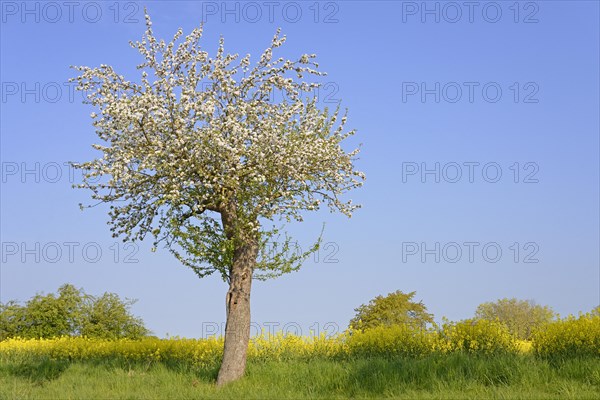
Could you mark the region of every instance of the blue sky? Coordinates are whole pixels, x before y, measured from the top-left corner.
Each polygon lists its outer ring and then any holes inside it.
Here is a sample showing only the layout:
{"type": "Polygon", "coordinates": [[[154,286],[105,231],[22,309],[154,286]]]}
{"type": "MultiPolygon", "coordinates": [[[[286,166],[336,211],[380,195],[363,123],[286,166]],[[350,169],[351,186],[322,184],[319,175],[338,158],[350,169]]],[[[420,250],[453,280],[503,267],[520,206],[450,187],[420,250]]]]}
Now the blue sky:
{"type": "Polygon", "coordinates": [[[355,308],[377,295],[399,290],[416,292],[439,321],[443,315],[453,320],[471,317],[478,304],[509,296],[549,305],[562,315],[587,311],[600,303],[599,212],[599,7],[596,1],[478,2],[471,7],[462,2],[341,1],[337,2],[202,2],[196,1],[100,2],[1,2],[1,13],[1,231],[2,253],[0,301],[26,300],[37,292],[51,292],[67,281],[95,295],[107,291],[138,300],[133,309],[157,335],[202,336],[224,321],[225,285],[217,275],[200,280],[166,251],[150,252],[151,242],[130,247],[110,237],[105,207],[80,212],[77,204],[89,201],[89,193],[71,188],[79,176],[63,163],[88,160],[96,154],[89,146],[97,141],[89,117],[91,110],[65,82],[75,74],[68,66],[109,64],[126,77],[136,78],[137,52],[127,44],[143,35],[143,6],[148,8],[156,34],[168,40],[180,26],[187,32],[204,21],[203,45],[213,55],[220,35],[224,36],[227,51],[259,56],[279,26],[289,39],[279,54],[292,58],[304,53],[316,53],[322,70],[328,72],[320,102],[322,107],[340,104],[349,109],[349,125],[359,131],[348,145],[364,144],[357,166],[367,174],[366,186],[349,196],[364,207],[351,219],[325,211],[307,215],[305,222],[288,227],[305,247],[316,237],[325,221],[324,247],[297,272],[272,281],[253,283],[252,310],[255,327],[331,331],[345,328],[355,308]]]}

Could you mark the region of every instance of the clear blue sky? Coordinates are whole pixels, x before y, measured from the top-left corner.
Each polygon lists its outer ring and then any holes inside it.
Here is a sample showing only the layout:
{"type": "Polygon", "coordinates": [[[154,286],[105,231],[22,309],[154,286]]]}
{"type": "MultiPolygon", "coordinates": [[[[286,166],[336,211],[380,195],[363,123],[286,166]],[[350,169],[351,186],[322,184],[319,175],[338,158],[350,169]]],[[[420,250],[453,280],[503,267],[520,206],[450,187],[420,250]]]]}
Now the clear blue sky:
{"type": "Polygon", "coordinates": [[[453,320],[470,317],[479,303],[511,296],[549,305],[563,315],[587,311],[600,303],[599,210],[599,7],[597,1],[479,2],[471,7],[461,2],[342,1],[338,2],[150,2],[77,2],[71,7],[63,2],[1,1],[1,231],[2,253],[0,301],[26,300],[37,292],[51,292],[67,281],[96,295],[108,291],[139,300],[133,309],[157,335],[199,336],[224,320],[226,286],[217,275],[201,280],[164,250],[150,253],[151,242],[132,249],[110,237],[105,207],[80,212],[77,204],[89,201],[89,193],[69,187],[79,179],[62,163],[88,160],[96,154],[89,146],[97,141],[88,115],[94,110],[82,104],[79,92],[71,98],[67,79],[75,74],[68,66],[110,64],[120,73],[133,78],[139,54],[127,44],[143,35],[143,7],[147,5],[157,35],[169,39],[179,26],[187,32],[205,20],[204,46],[213,53],[222,34],[228,51],[260,55],[279,26],[289,38],[280,54],[291,57],[315,52],[323,70],[329,72],[320,105],[333,106],[338,99],[350,110],[348,123],[359,131],[351,144],[364,143],[358,167],[368,175],[366,185],[350,197],[364,206],[352,219],[326,212],[309,215],[305,222],[288,228],[306,246],[326,221],[325,247],[297,273],[253,285],[252,304],[253,321],[266,329],[269,323],[298,324],[306,334],[311,327],[333,332],[332,323],[344,330],[356,307],[377,295],[397,290],[414,291],[439,321],[443,315],[453,320]]]}

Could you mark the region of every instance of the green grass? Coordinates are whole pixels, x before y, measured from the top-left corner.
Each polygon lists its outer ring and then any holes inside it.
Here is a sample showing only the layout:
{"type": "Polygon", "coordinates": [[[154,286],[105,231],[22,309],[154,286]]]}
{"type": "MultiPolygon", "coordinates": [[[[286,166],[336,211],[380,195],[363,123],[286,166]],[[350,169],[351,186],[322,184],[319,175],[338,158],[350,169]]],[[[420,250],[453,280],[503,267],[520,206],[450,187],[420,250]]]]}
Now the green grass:
{"type": "Polygon", "coordinates": [[[13,361],[0,363],[0,399],[162,399],[229,398],[234,399],[363,398],[450,399],[462,398],[473,399],[490,398],[507,399],[548,398],[565,399],[600,398],[600,358],[587,358],[555,360],[540,359],[530,355],[476,356],[459,354],[435,355],[420,359],[361,358],[335,361],[328,359],[250,362],[244,379],[222,388],[215,387],[214,382],[218,369],[217,365],[204,369],[198,369],[178,364],[130,364],[120,361],[80,362],[54,361],[47,359],[13,361]]]}

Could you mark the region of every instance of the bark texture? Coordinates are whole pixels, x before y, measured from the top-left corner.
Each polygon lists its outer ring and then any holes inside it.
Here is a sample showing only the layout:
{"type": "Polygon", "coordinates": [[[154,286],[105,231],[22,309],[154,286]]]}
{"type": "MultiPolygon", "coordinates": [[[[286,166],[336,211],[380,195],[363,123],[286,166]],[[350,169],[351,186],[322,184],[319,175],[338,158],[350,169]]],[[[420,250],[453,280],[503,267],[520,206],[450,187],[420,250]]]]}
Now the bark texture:
{"type": "MultiPolygon", "coordinates": [[[[247,352],[250,335],[250,296],[253,270],[255,266],[258,253],[258,243],[252,238],[237,246],[234,252],[233,263],[230,274],[230,286],[226,296],[226,322],[223,358],[217,380],[217,385],[222,385],[240,378],[244,375],[246,366],[247,352]]],[[[227,219],[223,218],[225,225],[230,225],[227,219]]]]}

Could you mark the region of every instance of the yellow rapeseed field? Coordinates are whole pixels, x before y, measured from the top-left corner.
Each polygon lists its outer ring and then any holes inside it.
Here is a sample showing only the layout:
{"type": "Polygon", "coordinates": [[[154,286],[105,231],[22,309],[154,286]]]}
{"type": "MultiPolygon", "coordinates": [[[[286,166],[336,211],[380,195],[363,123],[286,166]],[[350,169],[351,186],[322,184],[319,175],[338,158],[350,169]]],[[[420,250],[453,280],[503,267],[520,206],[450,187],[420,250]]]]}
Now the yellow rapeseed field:
{"type": "MultiPolygon", "coordinates": [[[[402,326],[380,327],[364,331],[348,331],[335,336],[299,336],[278,334],[272,335],[263,334],[251,339],[248,351],[248,358],[259,360],[282,360],[296,358],[328,358],[362,356],[397,356],[420,357],[436,353],[445,354],[455,352],[483,354],[512,353],[534,353],[540,355],[591,355],[600,356],[600,317],[584,316],[553,322],[535,333],[532,342],[520,341],[514,338],[503,325],[489,321],[466,321],[446,324],[439,330],[415,330],[402,326]]],[[[51,359],[76,360],[95,360],[113,358],[129,361],[166,361],[185,362],[197,366],[215,365],[221,359],[224,338],[189,339],[179,338],[161,339],[150,336],[139,340],[110,340],[79,337],[62,337],[51,339],[10,339],[0,342],[0,359],[5,360],[33,357],[47,357],[51,359]]]]}

